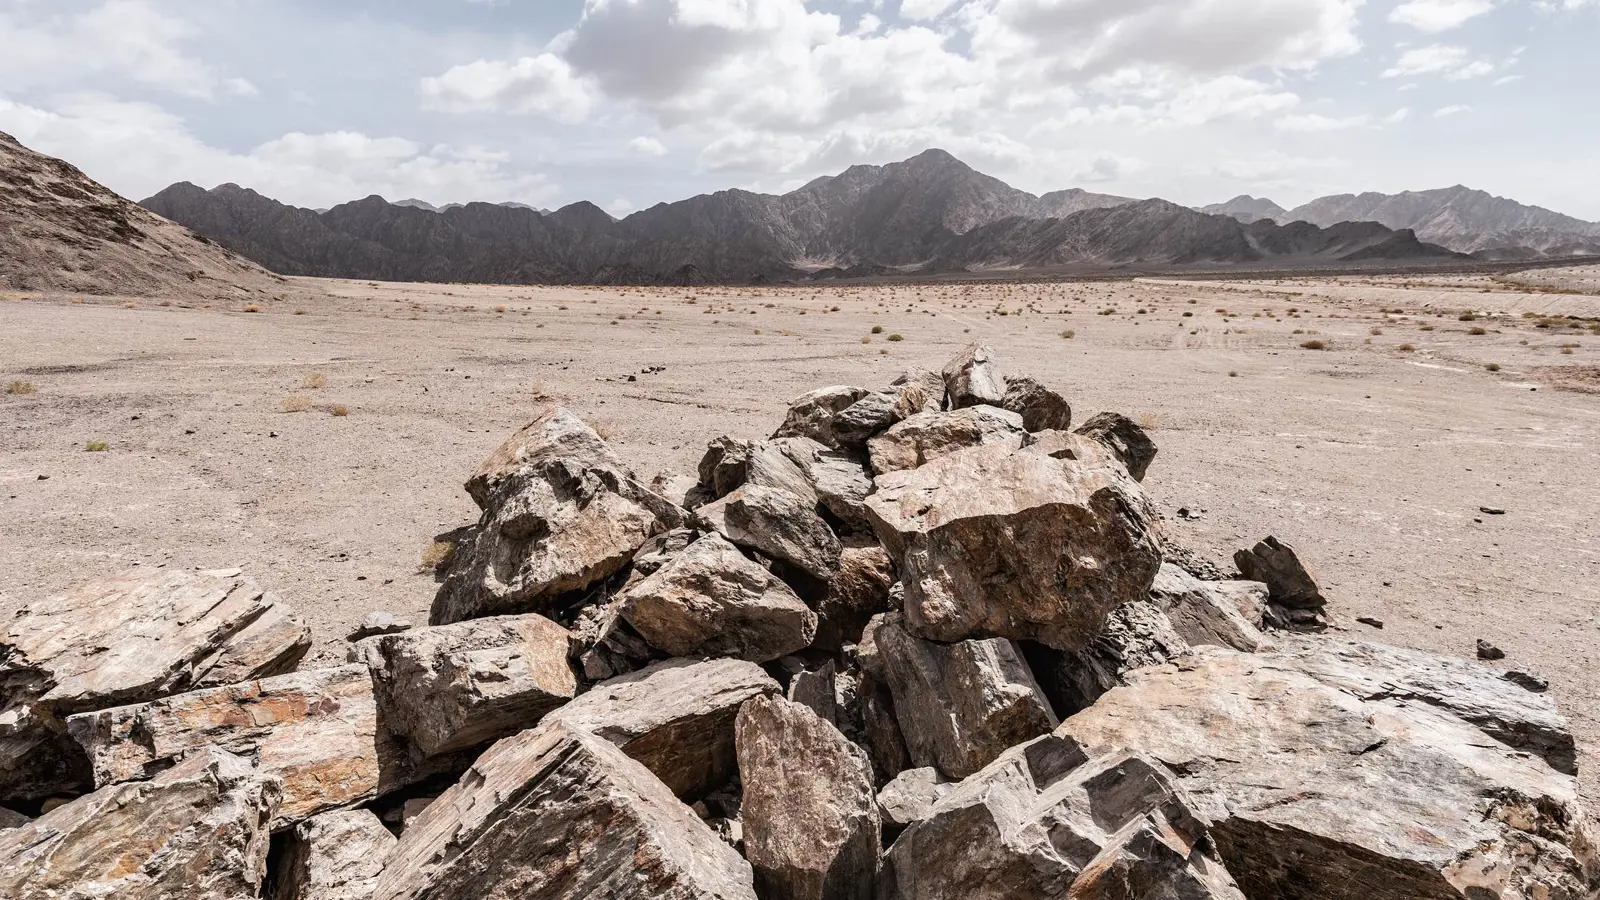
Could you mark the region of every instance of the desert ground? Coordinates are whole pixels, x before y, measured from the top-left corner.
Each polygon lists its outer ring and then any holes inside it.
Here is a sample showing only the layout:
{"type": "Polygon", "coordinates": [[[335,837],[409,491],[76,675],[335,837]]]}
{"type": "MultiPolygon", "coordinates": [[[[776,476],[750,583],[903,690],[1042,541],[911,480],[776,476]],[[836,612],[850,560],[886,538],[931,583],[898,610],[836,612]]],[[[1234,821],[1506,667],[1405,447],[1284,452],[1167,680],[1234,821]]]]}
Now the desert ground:
{"type": "Polygon", "coordinates": [[[255,306],[0,293],[0,613],[88,578],[140,566],[239,567],[295,604],[317,634],[312,659],[342,659],[346,633],[374,609],[424,622],[436,584],[421,562],[435,535],[476,519],[462,481],[547,398],[565,403],[600,429],[643,476],[692,472],[707,440],[724,433],[750,439],[771,433],[792,396],[828,384],[883,385],[907,368],[937,368],[970,341],[997,347],[1009,371],[1032,374],[1069,396],[1080,420],[1099,410],[1123,411],[1149,428],[1162,451],[1145,485],[1178,536],[1219,563],[1268,533],[1294,544],[1322,582],[1340,626],[1362,637],[1470,657],[1479,638],[1507,651],[1499,666],[1540,672],[1577,728],[1591,810],[1600,793],[1600,295],[1593,268],[1496,278],[1484,276],[832,286],[793,288],[540,288],[294,280],[255,306]]]}

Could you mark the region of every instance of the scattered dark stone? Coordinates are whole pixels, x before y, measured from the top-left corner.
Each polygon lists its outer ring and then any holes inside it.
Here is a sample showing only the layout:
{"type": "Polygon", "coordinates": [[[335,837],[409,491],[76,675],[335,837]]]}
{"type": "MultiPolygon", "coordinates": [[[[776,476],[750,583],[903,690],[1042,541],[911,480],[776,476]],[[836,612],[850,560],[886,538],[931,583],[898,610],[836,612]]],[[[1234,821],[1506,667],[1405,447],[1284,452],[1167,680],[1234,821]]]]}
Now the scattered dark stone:
{"type": "Polygon", "coordinates": [[[1497,516],[1506,515],[1506,510],[1502,508],[1485,506],[1480,508],[1480,512],[1487,515],[1497,516]]]}
{"type": "Polygon", "coordinates": [[[1494,645],[1483,639],[1478,639],[1476,649],[1478,659],[1488,661],[1495,661],[1504,659],[1506,656],[1505,652],[1494,645]]]}
{"type": "Polygon", "coordinates": [[[1384,622],[1380,619],[1363,616],[1357,618],[1357,622],[1361,623],[1380,630],[1384,628],[1384,622]]]}

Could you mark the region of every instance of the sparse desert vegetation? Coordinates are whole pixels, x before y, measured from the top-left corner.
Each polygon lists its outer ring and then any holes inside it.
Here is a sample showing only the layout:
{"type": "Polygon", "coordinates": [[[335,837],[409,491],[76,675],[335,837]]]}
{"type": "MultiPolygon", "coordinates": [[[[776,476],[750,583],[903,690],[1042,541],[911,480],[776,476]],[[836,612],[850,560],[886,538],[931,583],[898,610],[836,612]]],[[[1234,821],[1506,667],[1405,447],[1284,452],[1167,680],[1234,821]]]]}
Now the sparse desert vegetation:
{"type": "Polygon", "coordinates": [[[37,389],[33,382],[20,379],[7,381],[5,388],[5,393],[9,395],[26,395],[35,393],[37,389]]]}

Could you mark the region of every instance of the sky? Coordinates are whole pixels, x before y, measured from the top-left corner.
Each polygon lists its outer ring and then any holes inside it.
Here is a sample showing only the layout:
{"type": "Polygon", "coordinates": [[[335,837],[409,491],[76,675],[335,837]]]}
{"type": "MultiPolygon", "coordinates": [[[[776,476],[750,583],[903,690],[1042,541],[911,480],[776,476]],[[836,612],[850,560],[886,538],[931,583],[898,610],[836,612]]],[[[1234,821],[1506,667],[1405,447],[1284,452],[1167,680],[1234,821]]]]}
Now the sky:
{"type": "Polygon", "coordinates": [[[1249,193],[1292,207],[1324,194],[1466,185],[1596,221],[1600,210],[1600,0],[0,0],[0,131],[72,163],[124,195],[140,200],[174,182],[237,183],[288,203],[319,209],[372,194],[433,202],[516,201],[549,208],[589,199],[616,215],[727,187],[779,193],[855,164],[885,164],[939,146],[976,168],[1035,194],[1070,187],[1198,205],[1249,193]]]}

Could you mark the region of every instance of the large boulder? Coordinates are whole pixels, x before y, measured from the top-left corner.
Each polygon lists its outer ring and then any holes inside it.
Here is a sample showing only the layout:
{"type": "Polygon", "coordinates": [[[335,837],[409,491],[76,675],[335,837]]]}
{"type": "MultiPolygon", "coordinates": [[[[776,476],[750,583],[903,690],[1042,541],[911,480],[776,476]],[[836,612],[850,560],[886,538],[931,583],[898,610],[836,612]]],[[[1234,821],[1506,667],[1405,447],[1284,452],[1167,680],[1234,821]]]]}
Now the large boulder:
{"type": "Polygon", "coordinates": [[[542,716],[576,696],[579,684],[569,661],[571,633],[539,615],[490,617],[444,626],[428,627],[362,640],[352,655],[370,667],[384,726],[429,757],[462,750],[513,734],[537,723],[542,716]]]}
{"type": "Polygon", "coordinates": [[[1030,432],[1053,430],[1065,431],[1071,428],[1072,412],[1069,401],[1031,377],[1009,378],[1000,406],[1021,416],[1026,430],[1030,432]]]}
{"type": "Polygon", "coordinates": [[[1161,764],[1138,755],[1116,752],[1090,760],[1074,742],[1049,735],[1016,748],[948,792],[896,840],[885,861],[882,896],[888,900],[1013,900],[1019,898],[1082,898],[1086,900],[1244,900],[1215,854],[1206,820],[1161,764]]]}
{"type": "Polygon", "coordinates": [[[1271,642],[1260,630],[1260,614],[1252,621],[1241,608],[1241,591],[1249,591],[1249,582],[1220,583],[1203,581],[1174,565],[1164,562],[1152,586],[1152,597],[1159,604],[1174,632],[1189,645],[1214,645],[1250,652],[1271,648],[1271,642]]]}
{"type": "Polygon", "coordinates": [[[0,802],[33,800],[89,787],[89,770],[81,752],[66,733],[65,718],[71,714],[155,699],[213,682],[217,678],[247,679],[291,671],[310,644],[309,631],[278,598],[235,571],[195,573],[164,569],[133,572],[93,581],[20,608],[0,629],[0,802]]]}
{"type": "Polygon", "coordinates": [[[1025,431],[1021,415],[991,406],[977,406],[957,410],[922,413],[905,419],[868,442],[871,465],[876,475],[916,468],[928,462],[966,448],[999,443],[1018,444],[1025,431]]]}
{"type": "Polygon", "coordinates": [[[773,660],[809,646],[817,631],[817,615],[783,582],[715,532],[701,538],[653,574],[626,590],[621,599],[621,617],[650,644],[672,657],[734,657],[759,663],[773,660]]]}
{"type": "Polygon", "coordinates": [[[736,774],[734,725],[740,706],[753,698],[779,694],[779,684],[756,664],[732,659],[702,661],[676,660],[662,662],[597,685],[545,719],[590,731],[613,743],[657,775],[677,795],[692,801],[724,785],[736,774]]]}
{"type": "Polygon", "coordinates": [[[1115,454],[1135,480],[1142,481],[1159,450],[1143,428],[1125,416],[1107,412],[1094,416],[1077,429],[1076,433],[1101,442],[1115,454]]]}
{"type": "Polygon", "coordinates": [[[807,438],[784,438],[771,442],[799,467],[822,507],[849,531],[870,531],[870,522],[866,515],[864,501],[873,489],[871,476],[861,455],[853,451],[831,449],[807,438]]]}
{"type": "Polygon", "coordinates": [[[215,748],[202,748],[148,781],[104,788],[60,807],[21,827],[0,832],[0,896],[12,900],[89,900],[96,897],[123,900],[252,900],[260,895],[265,877],[271,822],[280,798],[277,781],[258,772],[249,761],[215,748]]]}
{"type": "Polygon", "coordinates": [[[891,611],[895,605],[890,593],[894,581],[893,564],[885,550],[876,541],[848,543],[841,553],[838,570],[829,581],[824,595],[815,605],[819,620],[816,636],[812,644],[816,649],[837,654],[845,645],[858,643],[866,624],[876,615],[891,611]]]}
{"type": "Polygon", "coordinates": [[[945,366],[942,371],[949,408],[956,409],[979,405],[1001,406],[1005,398],[1007,381],[999,366],[997,354],[990,346],[972,345],[966,348],[945,366]]]}
{"type": "Polygon", "coordinates": [[[963,450],[915,469],[883,476],[867,505],[880,541],[897,561],[905,590],[905,625],[916,635],[950,643],[974,636],[1034,640],[1059,649],[1082,649],[1100,631],[1110,611],[1125,602],[1145,598],[1161,562],[1143,492],[1120,466],[1092,464],[998,445],[963,450]]]}
{"type": "Polygon", "coordinates": [[[622,569],[648,537],[684,524],[684,512],[639,481],[592,429],[565,408],[550,407],[493,453],[467,483],[467,490],[483,512],[480,522],[460,536],[431,611],[431,624],[446,624],[484,616],[530,612],[549,613],[564,594],[587,589],[622,569]]]}
{"type": "Polygon", "coordinates": [[[151,777],[191,753],[211,745],[254,758],[262,772],[281,780],[283,800],[273,824],[276,829],[331,809],[359,803],[402,781],[404,753],[379,726],[371,677],[365,664],[330,669],[310,670],[235,685],[192,692],[145,703],[71,716],[66,725],[89,757],[96,787],[151,777]]]}
{"type": "Polygon", "coordinates": [[[754,869],[761,895],[770,900],[871,900],[881,852],[881,826],[875,797],[872,767],[864,752],[806,707],[776,697],[760,697],[743,704],[737,719],[737,752],[743,789],[741,811],[746,855],[754,869]]]}
{"type": "Polygon", "coordinates": [[[1016,645],[1004,639],[970,640],[949,645],[918,639],[891,620],[875,630],[875,642],[893,698],[893,707],[913,763],[920,767],[934,766],[951,778],[964,778],[987,765],[1010,747],[1047,733],[1058,724],[1048,702],[1016,645]]]}
{"type": "Polygon", "coordinates": [[[1270,535],[1251,548],[1238,550],[1233,558],[1245,580],[1267,584],[1269,607],[1267,614],[1268,621],[1277,627],[1292,628],[1318,628],[1326,623],[1322,613],[1327,603],[1314,578],[1291,546],[1270,535]]]}
{"type": "Polygon", "coordinates": [[[877,801],[887,838],[892,839],[910,825],[929,816],[938,802],[954,789],[954,783],[948,781],[933,766],[903,771],[882,788],[877,795],[877,801]]]}
{"type": "Polygon", "coordinates": [[[493,745],[459,782],[429,806],[403,834],[379,880],[372,900],[719,900],[754,900],[752,869],[657,778],[611,743],[581,729],[547,719],[541,726],[493,745]]]}
{"type": "Polygon", "coordinates": [[[789,565],[810,578],[826,581],[837,568],[842,545],[827,523],[815,511],[815,503],[784,490],[748,483],[715,502],[702,507],[695,512],[728,541],[789,565]]]}
{"type": "Polygon", "coordinates": [[[830,386],[811,391],[792,401],[783,423],[773,435],[774,438],[797,437],[809,438],[829,447],[838,447],[840,443],[835,428],[835,421],[839,414],[870,393],[863,388],[844,386],[830,386]]]}
{"type": "Polygon", "coordinates": [[[711,442],[698,467],[701,489],[712,499],[720,499],[745,484],[756,484],[786,491],[815,503],[815,492],[807,476],[785,451],[785,441],[806,441],[815,444],[807,438],[795,438],[758,442],[747,442],[727,437],[719,437],[711,442]]]}
{"type": "Polygon", "coordinates": [[[1594,848],[1565,749],[1569,737],[1549,700],[1468,663],[1367,645],[1288,638],[1283,652],[1250,654],[1203,646],[1176,665],[1144,669],[1058,730],[1092,752],[1126,747],[1173,766],[1182,785],[1201,802],[1223,860],[1247,896],[1339,900],[1584,899],[1600,886],[1594,848]]]}
{"type": "Polygon", "coordinates": [[[276,863],[269,900],[369,900],[397,839],[370,810],[356,809],[327,812],[302,822],[289,833],[276,863]]]}

